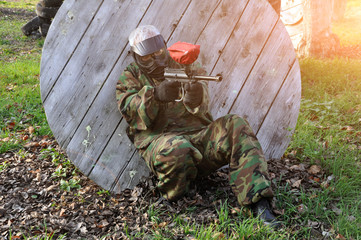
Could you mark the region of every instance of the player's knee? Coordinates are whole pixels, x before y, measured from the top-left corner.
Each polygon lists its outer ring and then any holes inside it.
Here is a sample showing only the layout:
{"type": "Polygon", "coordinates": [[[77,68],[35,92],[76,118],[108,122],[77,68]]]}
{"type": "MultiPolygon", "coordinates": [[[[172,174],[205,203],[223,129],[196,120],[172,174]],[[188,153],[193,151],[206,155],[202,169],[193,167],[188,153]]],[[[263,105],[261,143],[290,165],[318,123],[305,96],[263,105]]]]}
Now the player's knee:
{"type": "Polygon", "coordinates": [[[185,139],[179,136],[177,136],[169,140],[170,145],[164,148],[160,151],[158,153],[155,160],[154,165],[156,169],[167,169],[164,171],[171,172],[184,172],[193,167],[194,165],[192,154],[194,151],[192,145],[185,139]]]}

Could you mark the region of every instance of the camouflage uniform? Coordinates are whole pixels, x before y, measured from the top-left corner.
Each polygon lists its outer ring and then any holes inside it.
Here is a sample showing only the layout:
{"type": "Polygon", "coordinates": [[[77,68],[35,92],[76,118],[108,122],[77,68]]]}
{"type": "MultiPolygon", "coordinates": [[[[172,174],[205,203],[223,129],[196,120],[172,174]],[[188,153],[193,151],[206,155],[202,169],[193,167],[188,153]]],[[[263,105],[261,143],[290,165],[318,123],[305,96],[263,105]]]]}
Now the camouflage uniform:
{"type": "MultiPolygon", "coordinates": [[[[161,103],[154,99],[154,88],[159,82],[148,77],[140,71],[135,62],[128,66],[119,79],[116,90],[119,109],[129,124],[127,131],[128,135],[146,162],[148,166],[158,179],[158,187],[164,197],[170,200],[175,200],[187,192],[191,181],[200,176],[204,176],[227,164],[231,165],[229,175],[230,183],[240,205],[248,205],[256,202],[262,197],[272,197],[273,195],[267,175],[267,166],[260,145],[248,123],[243,119],[235,115],[227,115],[214,121],[208,110],[209,101],[207,87],[207,83],[202,82],[204,91],[202,104],[193,109],[182,102],[161,103]]],[[[206,74],[202,68],[198,68],[197,74],[206,74]]]]}

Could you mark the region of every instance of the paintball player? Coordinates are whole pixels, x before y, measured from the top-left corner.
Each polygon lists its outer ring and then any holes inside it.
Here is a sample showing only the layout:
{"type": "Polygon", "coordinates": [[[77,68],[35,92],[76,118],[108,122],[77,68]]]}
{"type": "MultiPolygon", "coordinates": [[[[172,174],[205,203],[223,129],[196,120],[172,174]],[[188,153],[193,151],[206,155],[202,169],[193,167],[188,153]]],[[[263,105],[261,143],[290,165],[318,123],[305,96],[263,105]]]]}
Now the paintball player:
{"type": "MultiPolygon", "coordinates": [[[[164,39],[158,30],[151,25],[137,27],[129,36],[129,42],[135,62],[131,63],[121,75],[116,87],[116,94],[119,110],[129,124],[127,133],[150,169],[156,175],[158,182],[157,186],[164,198],[170,201],[174,201],[188,192],[190,183],[198,177],[205,176],[228,164],[230,165],[229,182],[240,206],[249,206],[255,214],[266,224],[277,227],[279,223],[272,212],[269,202],[273,195],[268,177],[266,161],[258,141],[249,124],[243,119],[235,115],[227,115],[213,121],[208,108],[209,99],[207,85],[205,81],[185,83],[185,92],[183,101],[176,101],[179,97],[181,85],[178,81],[170,81],[165,79],[165,68],[177,68],[182,67],[170,57],[164,39]]],[[[192,74],[199,75],[206,75],[205,70],[199,67],[194,69],[192,74]]]]}

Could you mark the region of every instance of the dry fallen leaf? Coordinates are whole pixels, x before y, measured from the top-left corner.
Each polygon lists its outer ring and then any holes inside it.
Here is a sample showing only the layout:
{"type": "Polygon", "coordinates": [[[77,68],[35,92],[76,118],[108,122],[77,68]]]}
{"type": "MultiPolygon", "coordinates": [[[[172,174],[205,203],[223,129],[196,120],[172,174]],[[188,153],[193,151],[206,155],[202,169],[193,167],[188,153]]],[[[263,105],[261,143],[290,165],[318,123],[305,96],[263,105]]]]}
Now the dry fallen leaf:
{"type": "Polygon", "coordinates": [[[309,169],[308,171],[309,173],[314,175],[318,174],[321,170],[321,167],[317,165],[312,165],[309,169]]]}
{"type": "Polygon", "coordinates": [[[157,227],[161,228],[165,227],[168,223],[167,222],[163,222],[157,225],[159,226],[157,227]]]}
{"type": "Polygon", "coordinates": [[[34,127],[30,126],[29,125],[28,132],[31,134],[33,134],[35,131],[34,127]]]}
{"type": "Polygon", "coordinates": [[[66,209],[61,209],[60,213],[59,211],[59,216],[61,217],[65,216],[66,209]]]}
{"type": "Polygon", "coordinates": [[[212,235],[212,239],[224,239],[225,237],[225,235],[224,234],[220,232],[217,232],[212,235]]]}
{"type": "Polygon", "coordinates": [[[56,185],[52,185],[46,188],[47,193],[48,192],[49,192],[56,188],[58,186],[56,185]]]}
{"type": "Polygon", "coordinates": [[[302,180],[302,179],[295,181],[292,185],[292,187],[297,188],[299,188],[301,184],[302,180]]]}
{"type": "Polygon", "coordinates": [[[326,181],[325,181],[321,183],[321,187],[325,189],[329,187],[329,183],[326,181]]]}
{"type": "Polygon", "coordinates": [[[294,165],[290,167],[290,170],[294,171],[295,170],[299,171],[300,169],[299,165],[294,165]]]}
{"type": "Polygon", "coordinates": [[[38,142],[30,142],[26,144],[23,146],[26,148],[36,147],[40,146],[38,142]]]}
{"type": "Polygon", "coordinates": [[[7,138],[0,139],[0,141],[7,142],[11,139],[9,137],[5,137],[7,138]]]}
{"type": "Polygon", "coordinates": [[[344,126],[346,127],[342,127],[341,130],[352,131],[354,130],[353,127],[349,126],[344,126]]]}
{"type": "Polygon", "coordinates": [[[231,214],[234,214],[235,215],[241,212],[241,211],[242,210],[237,207],[231,209],[231,214]]]}
{"type": "Polygon", "coordinates": [[[285,209],[277,210],[279,209],[273,209],[273,212],[278,215],[284,215],[285,213],[285,209]]]}
{"type": "Polygon", "coordinates": [[[340,234],[339,233],[336,237],[336,239],[346,240],[347,239],[340,234]]]}
{"type": "Polygon", "coordinates": [[[42,181],[41,180],[41,174],[42,173],[38,172],[35,179],[34,180],[38,182],[42,181]]]}

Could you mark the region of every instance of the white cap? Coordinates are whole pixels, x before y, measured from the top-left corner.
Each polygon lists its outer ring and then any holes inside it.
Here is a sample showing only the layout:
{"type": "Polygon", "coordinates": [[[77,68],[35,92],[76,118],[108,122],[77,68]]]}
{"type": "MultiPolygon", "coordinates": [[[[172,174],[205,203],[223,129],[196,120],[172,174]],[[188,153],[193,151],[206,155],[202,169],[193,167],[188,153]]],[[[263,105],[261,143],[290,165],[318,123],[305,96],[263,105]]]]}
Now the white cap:
{"type": "Polygon", "coordinates": [[[140,26],[134,30],[133,30],[129,36],[129,43],[131,47],[135,46],[136,44],[141,42],[147,39],[160,35],[160,33],[158,29],[152,25],[146,25],[144,26],[140,26]]]}
{"type": "Polygon", "coordinates": [[[133,52],[141,56],[145,56],[146,55],[151,54],[165,47],[165,42],[162,36],[157,28],[151,25],[147,25],[145,26],[141,26],[137,28],[130,34],[129,39],[129,43],[133,52]]]}

